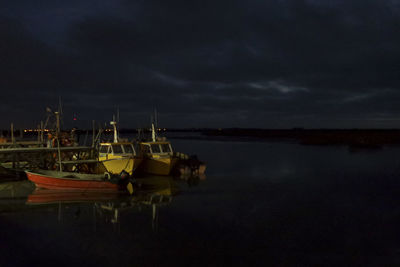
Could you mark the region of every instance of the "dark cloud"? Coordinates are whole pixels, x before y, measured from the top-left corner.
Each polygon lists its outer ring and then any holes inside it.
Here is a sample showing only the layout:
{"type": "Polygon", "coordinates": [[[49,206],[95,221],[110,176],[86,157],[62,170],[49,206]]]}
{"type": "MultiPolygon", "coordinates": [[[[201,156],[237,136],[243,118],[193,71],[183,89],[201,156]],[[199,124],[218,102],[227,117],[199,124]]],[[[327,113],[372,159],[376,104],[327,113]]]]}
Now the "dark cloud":
{"type": "Polygon", "coordinates": [[[107,121],[119,106],[127,128],[147,123],[149,114],[155,106],[160,110],[162,122],[168,127],[374,127],[397,127],[399,111],[400,7],[397,2],[388,0],[324,1],[302,0],[248,1],[176,1],[68,1],[63,2],[45,1],[17,1],[0,10],[0,68],[3,78],[0,82],[2,90],[1,110],[9,112],[11,120],[16,119],[25,125],[41,119],[46,105],[57,105],[58,97],[62,96],[65,109],[79,114],[82,126],[90,127],[90,120],[107,121]]]}

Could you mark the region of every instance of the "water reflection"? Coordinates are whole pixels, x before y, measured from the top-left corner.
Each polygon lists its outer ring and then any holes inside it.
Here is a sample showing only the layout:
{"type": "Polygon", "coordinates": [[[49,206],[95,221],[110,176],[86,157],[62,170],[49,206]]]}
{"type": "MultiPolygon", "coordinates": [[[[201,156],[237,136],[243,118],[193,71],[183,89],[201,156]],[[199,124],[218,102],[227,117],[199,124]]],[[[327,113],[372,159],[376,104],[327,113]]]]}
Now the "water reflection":
{"type": "Polygon", "coordinates": [[[4,229],[0,244],[3,256],[0,260],[0,266],[21,266],[53,264],[59,266],[171,266],[176,264],[190,266],[221,266],[230,265],[253,266],[323,266],[328,262],[335,266],[399,266],[398,226],[400,210],[400,180],[399,147],[386,147],[373,153],[349,153],[346,147],[318,147],[279,143],[274,144],[253,142],[244,143],[176,140],[175,145],[177,150],[199,151],[198,156],[208,162],[207,180],[203,182],[200,178],[186,177],[180,180],[145,181],[132,196],[122,195],[82,200],[75,202],[58,200],[47,204],[28,204],[28,195],[35,195],[34,187],[27,181],[22,183],[2,184],[0,191],[0,226],[4,229]],[[164,198],[160,202],[152,194],[164,198]],[[8,255],[5,264],[1,261],[8,255]]]}
{"type": "MultiPolygon", "coordinates": [[[[120,224],[124,217],[129,213],[142,212],[148,213],[151,218],[151,226],[154,232],[157,232],[158,224],[159,209],[170,204],[175,196],[181,193],[185,186],[192,186],[197,185],[200,181],[205,179],[205,176],[197,177],[190,176],[177,178],[166,176],[145,176],[137,179],[134,192],[132,195],[126,192],[88,192],[67,190],[53,190],[36,188],[31,182],[27,181],[0,183],[0,213],[13,212],[29,210],[44,210],[51,211],[55,216],[59,223],[73,219],[77,220],[81,219],[81,215],[90,213],[93,221],[93,230],[97,232],[99,223],[111,225],[116,232],[120,233],[120,224]]],[[[82,218],[83,221],[88,218],[82,218]]]]}
{"type": "Polygon", "coordinates": [[[4,214],[16,212],[28,209],[25,205],[27,195],[31,193],[35,186],[28,181],[17,181],[15,182],[6,182],[0,183],[0,214],[4,214]]]}

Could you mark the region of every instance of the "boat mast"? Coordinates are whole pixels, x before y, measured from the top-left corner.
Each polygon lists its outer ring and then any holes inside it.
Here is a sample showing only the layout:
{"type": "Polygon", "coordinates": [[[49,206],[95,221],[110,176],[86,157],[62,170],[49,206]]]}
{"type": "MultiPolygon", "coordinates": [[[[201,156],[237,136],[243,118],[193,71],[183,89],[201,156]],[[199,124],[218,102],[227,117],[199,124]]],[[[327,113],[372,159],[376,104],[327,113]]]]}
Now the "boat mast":
{"type": "Polygon", "coordinates": [[[155,124],[155,128],[158,128],[158,115],[157,110],[155,107],[154,113],[155,121],[154,119],[155,124]]]}
{"type": "Polygon", "coordinates": [[[155,130],[154,123],[152,123],[152,141],[155,142],[156,140],[156,135],[155,130]]]}
{"type": "Polygon", "coordinates": [[[117,126],[117,122],[115,120],[115,116],[113,116],[113,121],[112,121],[109,123],[113,126],[114,132],[114,138],[113,142],[116,143],[118,142],[118,137],[117,126]]]}
{"type": "Polygon", "coordinates": [[[156,140],[156,134],[155,127],[159,127],[157,125],[157,111],[155,108],[154,113],[154,122],[152,119],[152,141],[155,142],[156,140]]]}
{"type": "Polygon", "coordinates": [[[62,169],[62,162],[61,158],[60,143],[60,114],[59,112],[55,112],[56,118],[56,137],[55,137],[57,141],[57,148],[59,164],[59,170],[61,173],[62,169]]]}

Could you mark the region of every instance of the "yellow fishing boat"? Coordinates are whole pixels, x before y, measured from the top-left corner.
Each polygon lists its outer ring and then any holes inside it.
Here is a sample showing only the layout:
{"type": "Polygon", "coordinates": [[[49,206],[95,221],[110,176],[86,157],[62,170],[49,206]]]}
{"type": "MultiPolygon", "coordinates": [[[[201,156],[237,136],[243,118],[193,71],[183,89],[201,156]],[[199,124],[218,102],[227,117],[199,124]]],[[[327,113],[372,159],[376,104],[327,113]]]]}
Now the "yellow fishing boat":
{"type": "Polygon", "coordinates": [[[171,143],[164,138],[160,138],[156,137],[156,133],[154,123],[152,123],[151,127],[151,132],[152,136],[150,141],[143,141],[139,143],[140,150],[143,156],[143,161],[140,167],[141,171],[148,174],[161,175],[169,175],[174,167],[178,160],[174,155],[172,148],[171,143]]]}
{"type": "Polygon", "coordinates": [[[104,166],[109,173],[116,174],[120,174],[123,170],[130,174],[131,176],[138,167],[142,161],[142,157],[137,153],[133,144],[129,142],[117,142],[115,143],[101,143],[99,153],[99,160],[104,166]]]}
{"type": "Polygon", "coordinates": [[[117,123],[114,118],[110,123],[114,129],[114,138],[113,142],[101,143],[99,151],[99,160],[104,166],[109,173],[114,174],[120,174],[123,170],[130,174],[131,176],[141,163],[142,161],[142,155],[138,154],[133,143],[131,142],[120,142],[119,140],[117,128],[117,123]]]}
{"type": "Polygon", "coordinates": [[[147,142],[140,142],[140,148],[143,155],[143,161],[140,167],[142,171],[149,174],[162,175],[169,175],[174,167],[178,160],[173,154],[173,150],[169,141],[149,141],[147,142]]]}

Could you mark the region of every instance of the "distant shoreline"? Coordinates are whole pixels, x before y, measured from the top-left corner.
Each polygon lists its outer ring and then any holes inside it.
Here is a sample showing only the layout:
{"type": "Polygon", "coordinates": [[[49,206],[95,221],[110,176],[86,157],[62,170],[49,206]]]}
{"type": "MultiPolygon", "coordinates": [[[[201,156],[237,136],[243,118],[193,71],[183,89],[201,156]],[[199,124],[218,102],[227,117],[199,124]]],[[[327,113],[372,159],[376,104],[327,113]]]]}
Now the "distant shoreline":
{"type": "MultiPolygon", "coordinates": [[[[267,129],[245,128],[226,128],[222,129],[204,128],[186,128],[182,129],[174,128],[165,129],[163,128],[159,131],[161,135],[170,134],[169,138],[174,139],[187,139],[206,140],[229,141],[258,141],[281,142],[293,142],[305,145],[345,145],[353,147],[378,148],[384,145],[400,145],[400,129],[305,129],[301,128],[285,129],[267,129]],[[178,133],[184,133],[181,135],[174,136],[178,133]]],[[[138,134],[138,129],[119,129],[120,134],[138,134]]],[[[92,134],[92,130],[86,129],[77,129],[76,134],[81,135],[92,134]]],[[[34,137],[38,132],[29,132],[22,135],[34,137]]],[[[5,137],[10,136],[9,131],[3,129],[2,133],[5,137]]],[[[147,134],[151,131],[146,130],[142,131],[143,134],[147,134]]],[[[20,129],[13,134],[18,136],[20,129]]],[[[107,135],[112,132],[106,132],[107,135]]]]}
{"type": "Polygon", "coordinates": [[[295,129],[281,130],[259,129],[219,129],[203,132],[204,135],[212,137],[242,137],[260,140],[277,141],[286,141],[291,140],[304,145],[346,145],[354,147],[379,148],[383,145],[391,145],[400,144],[400,129],[295,129]]]}

